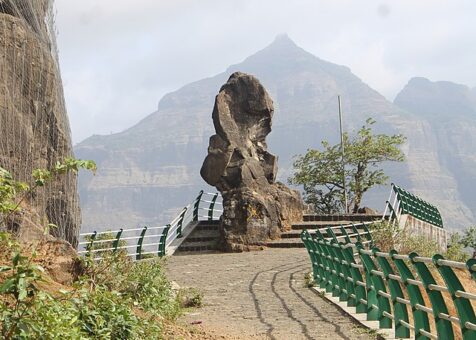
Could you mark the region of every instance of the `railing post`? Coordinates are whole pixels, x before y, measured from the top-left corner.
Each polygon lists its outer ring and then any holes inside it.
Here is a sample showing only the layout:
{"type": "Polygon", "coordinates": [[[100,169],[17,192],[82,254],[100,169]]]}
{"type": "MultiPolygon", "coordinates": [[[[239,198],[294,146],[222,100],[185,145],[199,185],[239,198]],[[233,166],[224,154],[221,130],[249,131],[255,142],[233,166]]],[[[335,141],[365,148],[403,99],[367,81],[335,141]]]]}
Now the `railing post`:
{"type": "Polygon", "coordinates": [[[367,290],[368,314],[368,320],[379,320],[379,328],[392,328],[392,320],[383,314],[383,312],[391,313],[391,309],[390,304],[387,298],[378,294],[378,291],[386,292],[385,284],[381,277],[375,274],[374,271],[378,271],[377,267],[370,256],[364,252],[362,245],[358,243],[357,248],[365,271],[367,290]]]}
{"type": "Polygon", "coordinates": [[[394,257],[398,255],[398,251],[392,250],[390,254],[395,265],[397,269],[405,287],[407,291],[411,306],[413,316],[415,332],[415,340],[425,340],[428,338],[419,331],[423,330],[430,333],[430,328],[429,319],[427,313],[421,310],[416,309],[417,304],[425,306],[425,303],[419,287],[412,284],[408,283],[408,280],[414,280],[415,278],[408,267],[405,263],[403,259],[394,257]]]}
{"type": "Polygon", "coordinates": [[[305,246],[306,249],[311,260],[313,275],[313,279],[315,283],[319,283],[320,281],[319,268],[317,257],[315,253],[311,236],[307,230],[303,230],[300,235],[300,237],[305,246]]]}
{"type": "Polygon", "coordinates": [[[369,247],[370,249],[373,248],[374,245],[372,237],[370,232],[366,224],[364,223],[362,223],[362,226],[364,230],[364,234],[369,242],[369,247]]]}
{"type": "Polygon", "coordinates": [[[193,217],[193,221],[198,221],[199,213],[199,207],[202,195],[204,194],[203,190],[201,190],[198,195],[194,204],[193,217]]]}
{"type": "Polygon", "coordinates": [[[218,197],[218,193],[215,193],[211,201],[209,208],[208,216],[208,220],[211,221],[213,220],[213,216],[215,203],[218,197]]]}
{"type": "Polygon", "coordinates": [[[332,236],[332,239],[333,241],[338,243],[337,237],[336,236],[332,229],[328,226],[326,229],[327,233],[331,238],[332,236]]]}
{"type": "Polygon", "coordinates": [[[336,268],[335,261],[330,250],[329,242],[326,240],[321,240],[320,244],[324,254],[325,258],[327,258],[327,266],[329,267],[330,277],[329,276],[330,282],[328,283],[328,287],[326,287],[326,291],[331,292],[333,297],[336,297],[340,295],[340,290],[338,284],[339,283],[338,268],[336,268]]]}
{"type": "Polygon", "coordinates": [[[471,258],[473,259],[469,259],[466,263],[466,265],[471,274],[472,278],[476,281],[476,270],[472,268],[475,267],[476,269],[476,258],[471,258]]]}
{"type": "Polygon", "coordinates": [[[171,226],[170,224],[167,224],[165,228],[164,229],[159,241],[158,254],[159,257],[161,257],[165,256],[166,252],[166,242],[168,234],[168,232],[171,226]]]}
{"type": "Polygon", "coordinates": [[[346,261],[344,253],[345,253],[345,249],[343,244],[339,244],[335,247],[338,253],[338,256],[341,262],[341,268],[345,287],[347,296],[346,300],[348,306],[356,306],[355,291],[351,274],[351,269],[350,262],[346,261]]]}
{"type": "Polygon", "coordinates": [[[351,243],[351,239],[350,239],[349,235],[343,226],[341,224],[340,229],[343,236],[344,234],[346,243],[351,243]]]}
{"type": "Polygon", "coordinates": [[[441,313],[448,314],[448,310],[443,297],[440,291],[430,289],[428,285],[437,285],[437,283],[433,277],[431,273],[425,263],[416,261],[414,257],[418,257],[417,253],[414,252],[408,255],[418,274],[423,285],[430,300],[436,326],[438,337],[440,339],[446,339],[450,340],[454,339],[454,334],[452,325],[450,321],[440,318],[439,315],[441,313]]]}
{"type": "Polygon", "coordinates": [[[362,239],[358,230],[354,224],[355,223],[351,223],[351,226],[354,234],[356,234],[357,243],[358,242],[362,242],[362,239]]]}
{"type": "Polygon", "coordinates": [[[320,287],[325,289],[327,293],[328,292],[333,292],[332,273],[333,268],[329,258],[328,259],[327,253],[325,250],[325,241],[322,235],[319,230],[316,230],[316,235],[318,236],[319,240],[316,239],[315,242],[316,246],[319,250],[320,257],[323,263],[324,273],[324,277],[325,279],[321,282],[320,287]]]}
{"type": "Polygon", "coordinates": [[[144,237],[146,233],[148,227],[146,225],[141,232],[140,237],[138,240],[136,251],[136,260],[141,260],[142,258],[142,246],[144,237]]]}
{"type": "Polygon", "coordinates": [[[184,207],[180,215],[179,219],[177,223],[177,238],[181,238],[182,236],[182,230],[184,217],[187,210],[187,207],[184,207]]]}
{"type": "Polygon", "coordinates": [[[120,238],[123,232],[123,228],[121,228],[116,235],[116,237],[114,241],[113,242],[113,252],[114,254],[117,250],[119,244],[120,238]]]}
{"type": "Polygon", "coordinates": [[[433,262],[443,278],[457,311],[460,321],[461,332],[464,340],[476,339],[476,331],[466,328],[466,322],[476,324],[476,317],[471,304],[470,300],[461,296],[456,296],[456,291],[465,291],[463,286],[451,267],[438,265],[438,260],[445,258],[438,254],[433,256],[433,262]]]}
{"type": "Polygon", "coordinates": [[[90,243],[87,245],[86,250],[88,251],[88,255],[91,256],[92,254],[92,252],[91,252],[93,249],[93,244],[95,240],[97,235],[97,231],[94,231],[92,235],[91,236],[90,243]]]}
{"type": "Polygon", "coordinates": [[[366,300],[366,288],[356,283],[359,282],[363,282],[363,278],[362,274],[358,268],[352,266],[352,264],[357,265],[353,253],[353,247],[348,247],[342,246],[343,253],[344,258],[348,264],[352,280],[351,285],[352,283],[355,294],[356,313],[367,313],[367,306],[360,300],[366,300]]]}
{"type": "Polygon", "coordinates": [[[349,296],[346,287],[346,279],[344,273],[342,262],[343,259],[340,253],[340,248],[338,242],[330,242],[329,247],[330,253],[333,259],[334,265],[336,269],[337,279],[337,285],[340,287],[339,292],[339,301],[347,301],[349,296]],[[344,277],[341,276],[344,275],[344,277]]]}
{"type": "Polygon", "coordinates": [[[392,301],[394,314],[395,336],[398,338],[410,338],[410,330],[401,324],[401,320],[409,324],[408,312],[405,304],[397,301],[397,297],[398,298],[404,299],[405,297],[398,281],[389,277],[389,275],[395,275],[391,265],[388,260],[384,257],[376,255],[376,253],[381,251],[376,248],[374,248],[373,252],[379,265],[383,272],[387,283],[389,288],[392,301]]]}
{"type": "Polygon", "coordinates": [[[316,255],[316,258],[318,258],[319,266],[320,279],[319,283],[319,287],[322,288],[326,288],[329,280],[329,270],[327,266],[327,262],[325,258],[321,248],[320,241],[322,239],[322,235],[317,229],[316,233],[316,237],[312,237],[312,234],[311,236],[312,240],[311,241],[314,246],[314,251],[316,255]]]}

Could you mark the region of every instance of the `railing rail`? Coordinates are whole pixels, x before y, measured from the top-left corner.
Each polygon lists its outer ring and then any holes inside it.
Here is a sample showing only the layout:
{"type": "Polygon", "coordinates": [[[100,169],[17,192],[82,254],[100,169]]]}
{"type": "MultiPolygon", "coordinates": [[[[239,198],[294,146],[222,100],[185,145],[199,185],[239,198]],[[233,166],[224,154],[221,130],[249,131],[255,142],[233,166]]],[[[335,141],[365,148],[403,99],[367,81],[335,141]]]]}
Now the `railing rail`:
{"type": "Polygon", "coordinates": [[[393,250],[388,253],[382,252],[371,244],[367,248],[360,242],[352,243],[338,242],[317,232],[313,235],[305,229],[301,235],[311,260],[314,280],[319,287],[351,306],[356,307],[356,313],[367,313],[367,320],[377,320],[381,329],[395,328],[395,338],[436,339],[454,339],[456,333],[460,333],[463,340],[476,339],[476,320],[474,308],[476,304],[476,258],[463,263],[447,260],[438,254],[430,258],[422,257],[415,253],[402,255],[393,250]]]}
{"type": "Polygon", "coordinates": [[[440,213],[437,207],[428,202],[425,201],[402,188],[392,183],[391,186],[391,190],[389,198],[386,202],[386,205],[384,213],[384,218],[388,212],[390,215],[390,221],[394,221],[398,222],[402,214],[408,214],[418,219],[441,228],[443,228],[443,221],[440,213]]]}
{"type": "Polygon", "coordinates": [[[81,233],[78,249],[79,254],[85,256],[90,256],[96,260],[100,260],[106,252],[110,252],[115,253],[122,250],[126,256],[134,257],[137,261],[143,259],[145,255],[151,255],[164,256],[168,247],[178,238],[182,238],[184,230],[195,222],[202,220],[216,220],[220,218],[222,211],[222,203],[221,196],[217,193],[207,193],[202,190],[194,200],[180,211],[180,212],[168,225],[150,227],[146,226],[138,228],[124,228],[99,232],[95,231],[87,233],[81,233]],[[136,251],[129,251],[134,248],[136,251]],[[134,242],[136,244],[127,244],[134,242]]]}

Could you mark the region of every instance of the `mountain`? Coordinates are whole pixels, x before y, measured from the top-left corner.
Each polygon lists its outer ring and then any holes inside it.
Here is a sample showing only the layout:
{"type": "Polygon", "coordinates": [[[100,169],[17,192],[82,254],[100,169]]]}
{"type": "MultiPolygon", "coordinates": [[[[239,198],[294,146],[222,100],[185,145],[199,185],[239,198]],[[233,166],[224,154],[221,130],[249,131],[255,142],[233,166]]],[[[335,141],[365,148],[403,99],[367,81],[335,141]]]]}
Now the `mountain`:
{"type": "MultiPolygon", "coordinates": [[[[433,126],[426,115],[419,114],[391,103],[353,74],[349,68],[324,61],[305,51],[284,35],[279,37],[267,47],[218,75],[192,83],[164,96],[159,103],[158,110],[124,132],[106,136],[92,136],[75,147],[77,157],[97,160],[99,169],[96,176],[81,175],[80,183],[83,217],[83,230],[130,225],[164,223],[207,184],[200,178],[199,171],[207,152],[208,139],[214,132],[211,116],[215,96],[233,71],[241,71],[255,75],[267,89],[274,101],[276,110],[273,119],[273,130],[268,137],[269,151],[279,156],[279,179],[285,181],[292,172],[292,156],[303,153],[309,148],[319,147],[321,139],[338,142],[337,94],[343,97],[344,127],[346,131],[356,130],[370,117],[377,119],[377,132],[402,133],[409,137],[403,149],[409,159],[407,163],[389,165],[385,168],[393,180],[439,206],[449,225],[457,227],[469,224],[473,216],[461,198],[456,179],[441,160],[434,143],[433,126]]],[[[389,188],[383,187],[370,192],[366,203],[378,209],[383,209],[389,188]]]]}
{"type": "MultiPolygon", "coordinates": [[[[476,199],[473,193],[473,189],[476,184],[476,91],[466,86],[446,81],[433,82],[424,78],[413,78],[397,96],[394,101],[395,104],[426,121],[427,136],[436,152],[433,156],[441,166],[442,172],[452,178],[450,187],[458,193],[455,202],[446,201],[443,206],[454,204],[470,221],[474,223],[474,216],[472,212],[476,211],[476,199]]],[[[439,191],[449,190],[441,182],[439,191]]],[[[421,188],[428,183],[421,183],[421,188]]]]}

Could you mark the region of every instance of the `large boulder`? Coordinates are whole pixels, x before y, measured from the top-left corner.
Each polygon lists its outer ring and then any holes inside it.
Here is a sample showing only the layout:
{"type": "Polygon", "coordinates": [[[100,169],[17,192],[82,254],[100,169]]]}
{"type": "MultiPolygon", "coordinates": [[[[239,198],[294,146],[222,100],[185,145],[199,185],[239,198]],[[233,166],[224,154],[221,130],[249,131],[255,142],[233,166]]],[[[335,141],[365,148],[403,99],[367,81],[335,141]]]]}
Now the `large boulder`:
{"type": "Polygon", "coordinates": [[[223,197],[223,215],[221,223],[226,250],[235,251],[249,250],[260,246],[269,240],[279,238],[282,231],[289,230],[292,222],[302,220],[303,204],[299,193],[275,181],[277,170],[277,157],[267,151],[266,137],[271,131],[271,123],[274,110],[273,102],[265,89],[254,76],[237,72],[232,74],[217,96],[212,116],[216,134],[210,138],[208,153],[200,172],[205,181],[219,190],[223,197]]]}

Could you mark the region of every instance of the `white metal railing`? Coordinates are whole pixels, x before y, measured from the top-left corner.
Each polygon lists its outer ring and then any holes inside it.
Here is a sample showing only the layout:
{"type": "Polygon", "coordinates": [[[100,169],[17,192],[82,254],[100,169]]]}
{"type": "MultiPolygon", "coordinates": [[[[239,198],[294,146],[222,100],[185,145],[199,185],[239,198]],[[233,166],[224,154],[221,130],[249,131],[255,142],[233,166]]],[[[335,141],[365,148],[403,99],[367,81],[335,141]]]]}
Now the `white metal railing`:
{"type": "Polygon", "coordinates": [[[112,230],[99,232],[81,233],[78,248],[78,253],[82,255],[92,256],[95,260],[99,260],[107,252],[111,253],[122,252],[127,256],[133,257],[137,260],[143,259],[145,255],[151,255],[164,256],[168,247],[178,238],[182,237],[185,230],[195,222],[203,220],[218,220],[223,212],[222,204],[222,196],[218,193],[211,193],[200,191],[197,197],[185,207],[180,212],[169,224],[162,226],[135,228],[112,230]],[[127,243],[134,241],[134,246],[127,243]]]}

